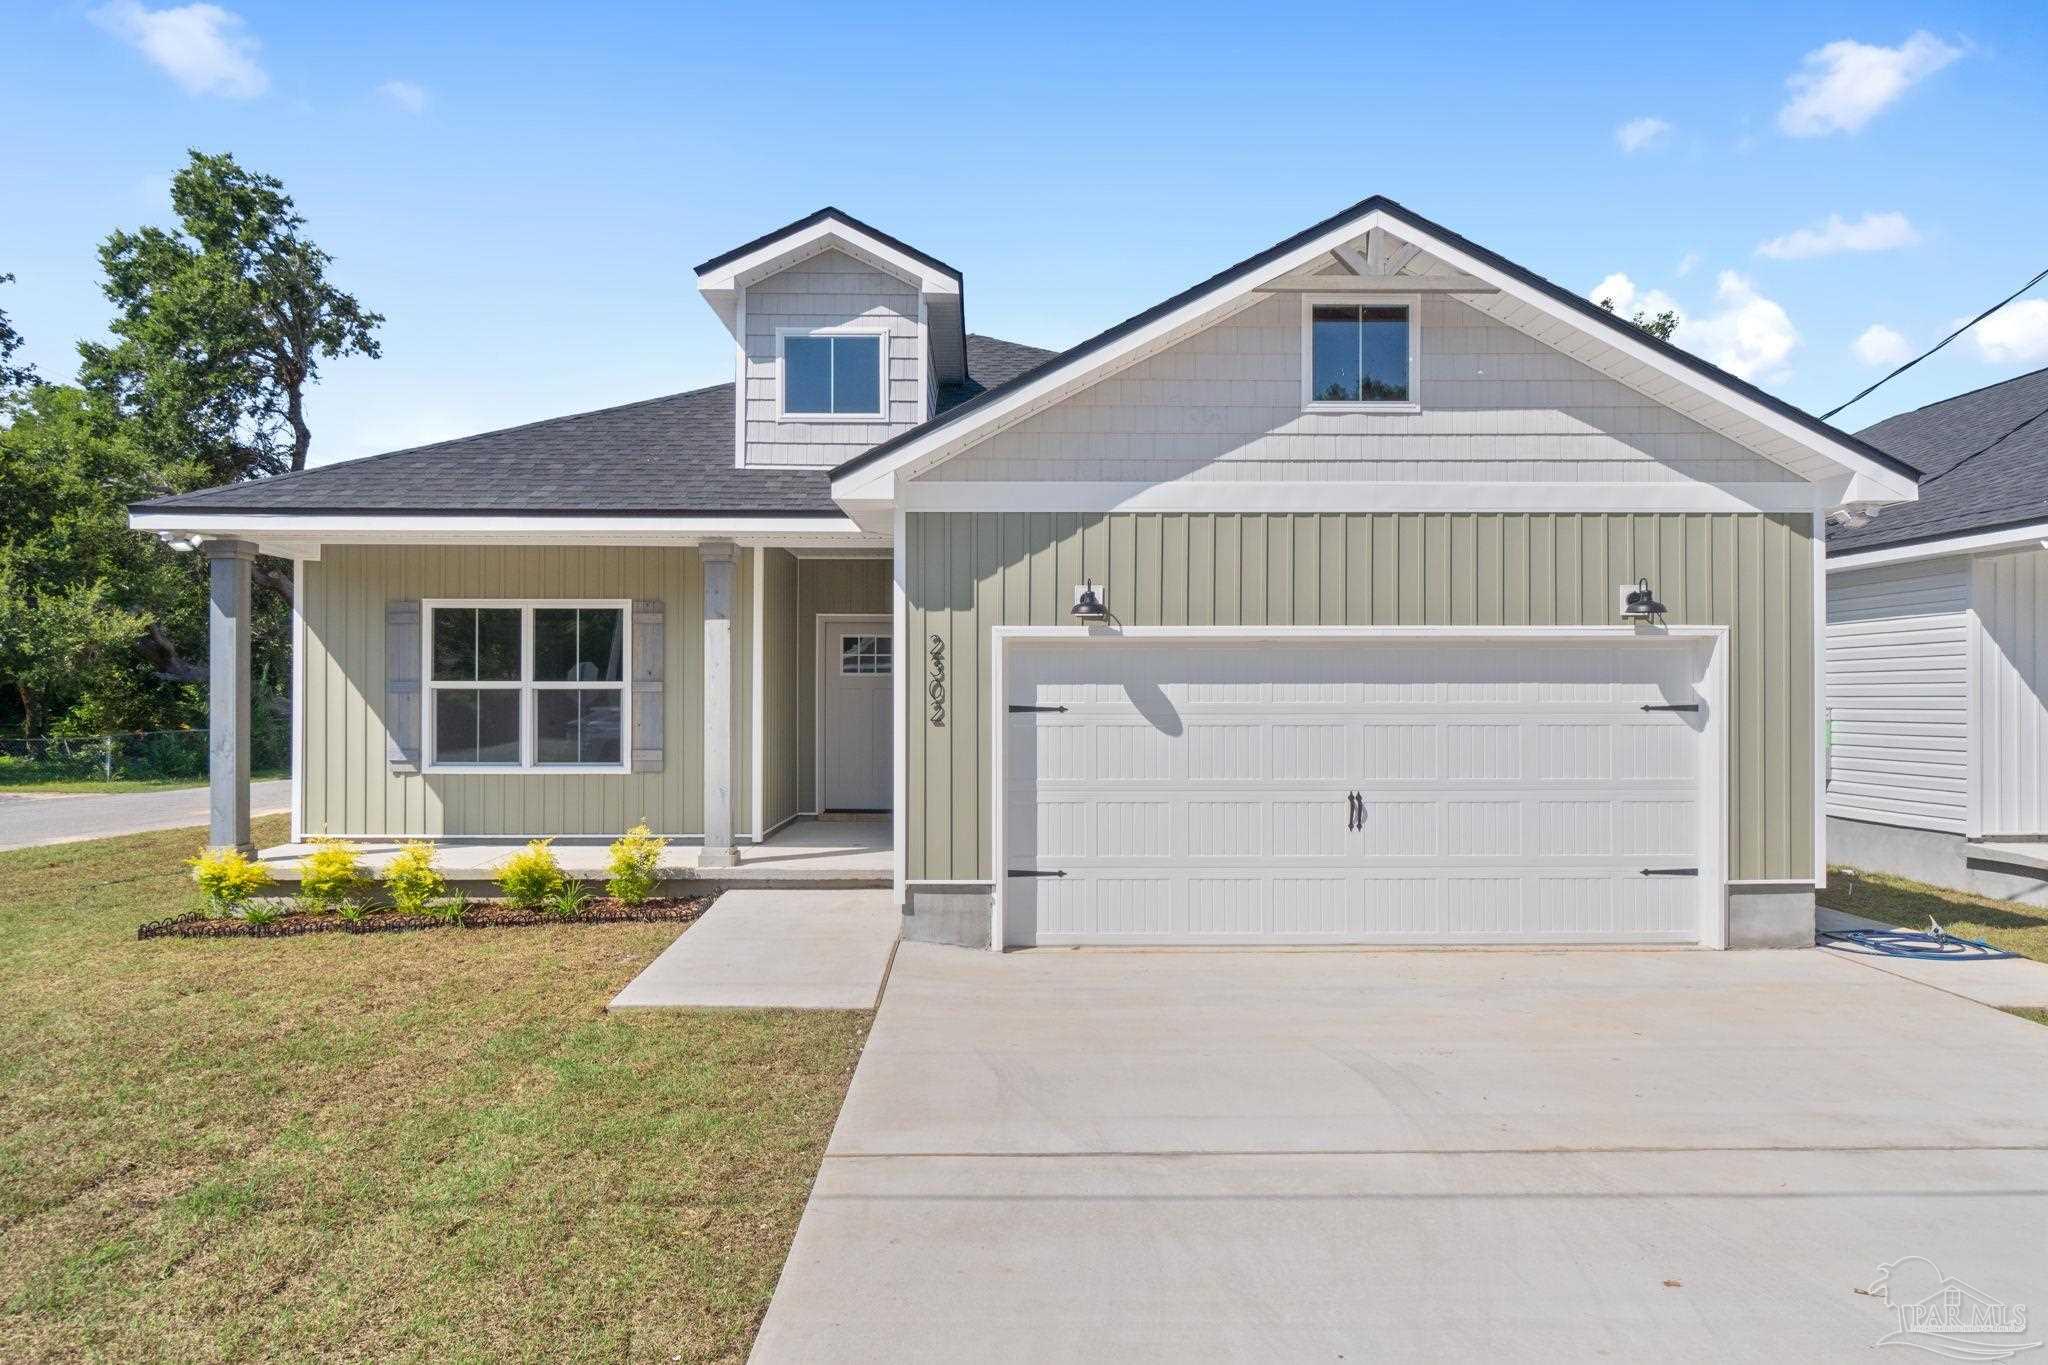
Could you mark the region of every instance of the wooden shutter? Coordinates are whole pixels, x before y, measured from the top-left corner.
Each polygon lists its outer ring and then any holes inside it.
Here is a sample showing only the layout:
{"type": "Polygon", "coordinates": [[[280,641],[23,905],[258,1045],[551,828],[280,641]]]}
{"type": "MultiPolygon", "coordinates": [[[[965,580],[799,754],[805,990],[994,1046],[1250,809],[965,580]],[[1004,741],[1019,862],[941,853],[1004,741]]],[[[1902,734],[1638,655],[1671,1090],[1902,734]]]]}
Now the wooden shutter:
{"type": "Polygon", "coordinates": [[[664,684],[666,662],[665,605],[661,600],[635,600],[632,611],[632,721],[633,729],[632,770],[638,772],[662,772],[665,752],[665,707],[664,684]]]}
{"type": "Polygon", "coordinates": [[[422,608],[419,599],[388,599],[385,609],[385,688],[384,721],[387,733],[387,761],[390,772],[415,774],[421,770],[422,695],[422,608]]]}

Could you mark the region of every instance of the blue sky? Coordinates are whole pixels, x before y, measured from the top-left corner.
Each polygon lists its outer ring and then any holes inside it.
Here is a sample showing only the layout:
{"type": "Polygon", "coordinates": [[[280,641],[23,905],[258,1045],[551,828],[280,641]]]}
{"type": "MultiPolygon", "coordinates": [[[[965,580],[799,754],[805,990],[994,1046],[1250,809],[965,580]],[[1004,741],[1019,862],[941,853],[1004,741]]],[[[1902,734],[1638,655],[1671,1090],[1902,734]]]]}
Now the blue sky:
{"type": "MultiPolygon", "coordinates": [[[[692,287],[695,262],[830,202],[963,269],[972,330],[1053,347],[1072,343],[1359,198],[1382,192],[1576,290],[1624,274],[1639,300],[1676,302],[1688,320],[1680,339],[1813,411],[1836,403],[2048,265],[2048,21],[2033,3],[1694,6],[1580,4],[1389,11],[1362,6],[922,7],[299,3],[15,2],[0,14],[12,137],[0,178],[0,269],[20,277],[0,295],[46,376],[71,377],[74,341],[105,328],[93,247],[110,229],[166,219],[166,183],[188,147],[226,152],[287,182],[343,285],[386,316],[384,359],[333,364],[311,403],[317,463],[727,380],[730,342],[692,287]]],[[[1843,415],[1847,426],[2048,364],[2048,286],[1980,342],[1967,339],[1843,415]]]]}

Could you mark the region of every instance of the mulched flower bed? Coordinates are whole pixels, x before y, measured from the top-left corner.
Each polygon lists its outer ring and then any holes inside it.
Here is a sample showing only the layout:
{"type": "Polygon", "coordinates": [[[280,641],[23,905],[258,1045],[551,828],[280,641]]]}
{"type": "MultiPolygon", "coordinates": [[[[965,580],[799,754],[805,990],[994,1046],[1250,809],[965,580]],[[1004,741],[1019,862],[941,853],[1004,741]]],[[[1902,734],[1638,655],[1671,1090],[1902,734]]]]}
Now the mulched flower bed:
{"type": "Polygon", "coordinates": [[[716,896],[655,899],[632,907],[607,898],[593,899],[575,917],[564,917],[541,910],[491,903],[473,904],[459,920],[387,910],[367,912],[352,922],[334,914],[289,913],[262,925],[231,916],[213,917],[197,911],[140,925],[136,938],[282,937],[335,932],[362,934],[445,928],[491,928],[559,925],[637,923],[689,923],[702,915],[716,896]]]}

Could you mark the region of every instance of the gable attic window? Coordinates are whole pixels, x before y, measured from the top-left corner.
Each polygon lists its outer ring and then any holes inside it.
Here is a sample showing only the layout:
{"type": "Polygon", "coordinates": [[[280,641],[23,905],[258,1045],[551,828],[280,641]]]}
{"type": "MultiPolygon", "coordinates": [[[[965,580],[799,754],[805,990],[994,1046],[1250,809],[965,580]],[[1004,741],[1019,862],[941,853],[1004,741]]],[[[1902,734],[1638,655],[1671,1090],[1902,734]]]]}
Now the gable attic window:
{"type": "Polygon", "coordinates": [[[847,331],[817,332],[798,329],[779,329],[779,415],[788,418],[830,418],[838,420],[882,420],[886,334],[878,331],[853,332],[847,331]]]}
{"type": "Polygon", "coordinates": [[[1374,298],[1309,296],[1303,304],[1303,406],[1316,410],[1413,412],[1419,410],[1417,375],[1418,344],[1417,299],[1407,296],[1374,298]]]}

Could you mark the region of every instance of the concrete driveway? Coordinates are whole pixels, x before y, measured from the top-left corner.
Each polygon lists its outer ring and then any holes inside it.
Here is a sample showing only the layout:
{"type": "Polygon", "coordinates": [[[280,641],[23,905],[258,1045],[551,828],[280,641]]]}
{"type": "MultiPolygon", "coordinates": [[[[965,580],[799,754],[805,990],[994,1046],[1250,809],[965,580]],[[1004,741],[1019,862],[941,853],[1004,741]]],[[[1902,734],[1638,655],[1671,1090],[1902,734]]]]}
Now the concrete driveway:
{"type": "Polygon", "coordinates": [[[1002,956],[905,943],[756,1347],[755,1359],[1296,1359],[1542,1357],[1862,1359],[1896,1323],[1885,1296],[1866,1294],[1883,1264],[1917,1256],[1988,1296],[2048,1312],[2048,1028],[1824,952],[1030,952],[1002,956]]]}
{"type": "MultiPolygon", "coordinates": [[[[91,795],[50,795],[0,792],[0,851],[207,824],[209,793],[204,786],[147,792],[91,795]]],[[[251,814],[262,815],[289,810],[291,780],[278,779],[251,783],[251,814]]]]}

